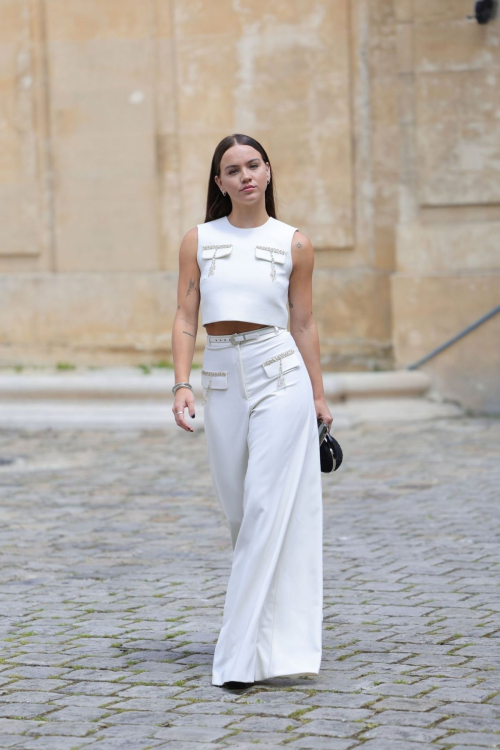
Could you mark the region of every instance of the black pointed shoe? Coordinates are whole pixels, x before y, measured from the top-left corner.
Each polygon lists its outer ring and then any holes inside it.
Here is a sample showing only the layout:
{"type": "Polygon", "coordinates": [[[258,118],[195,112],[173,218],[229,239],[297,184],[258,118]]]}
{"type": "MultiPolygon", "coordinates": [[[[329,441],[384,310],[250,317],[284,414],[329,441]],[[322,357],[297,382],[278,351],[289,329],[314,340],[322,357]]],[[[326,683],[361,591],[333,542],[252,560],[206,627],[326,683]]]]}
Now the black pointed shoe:
{"type": "Polygon", "coordinates": [[[227,681],[223,683],[222,687],[227,689],[238,690],[249,688],[255,684],[254,682],[227,681]]]}

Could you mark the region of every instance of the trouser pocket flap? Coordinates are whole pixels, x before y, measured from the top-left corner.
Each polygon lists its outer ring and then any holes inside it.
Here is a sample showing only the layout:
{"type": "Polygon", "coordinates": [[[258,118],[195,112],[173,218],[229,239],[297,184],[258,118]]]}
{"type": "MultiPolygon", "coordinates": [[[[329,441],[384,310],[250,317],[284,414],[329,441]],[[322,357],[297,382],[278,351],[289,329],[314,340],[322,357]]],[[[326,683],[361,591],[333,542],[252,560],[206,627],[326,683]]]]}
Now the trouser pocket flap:
{"type": "Polygon", "coordinates": [[[225,389],[228,387],[227,378],[227,371],[209,371],[203,369],[201,372],[201,384],[203,388],[218,389],[225,389]]]}
{"type": "Polygon", "coordinates": [[[291,369],[300,366],[300,361],[296,352],[295,349],[291,348],[277,354],[263,362],[263,367],[268,377],[277,377],[280,373],[284,373],[291,369]]]}

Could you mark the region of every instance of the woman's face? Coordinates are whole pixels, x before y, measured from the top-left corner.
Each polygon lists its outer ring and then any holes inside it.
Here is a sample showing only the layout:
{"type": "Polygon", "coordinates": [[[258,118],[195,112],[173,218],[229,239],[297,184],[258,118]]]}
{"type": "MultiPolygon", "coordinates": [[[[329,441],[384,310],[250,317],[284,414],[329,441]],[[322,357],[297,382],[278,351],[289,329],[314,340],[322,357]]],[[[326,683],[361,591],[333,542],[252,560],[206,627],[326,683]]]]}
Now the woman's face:
{"type": "Polygon", "coordinates": [[[265,193],[270,175],[270,168],[268,163],[263,161],[261,154],[254,147],[247,145],[235,144],[223,154],[220,165],[220,176],[214,176],[219,188],[227,192],[233,203],[237,202],[243,204],[254,203],[263,198],[265,193]]]}

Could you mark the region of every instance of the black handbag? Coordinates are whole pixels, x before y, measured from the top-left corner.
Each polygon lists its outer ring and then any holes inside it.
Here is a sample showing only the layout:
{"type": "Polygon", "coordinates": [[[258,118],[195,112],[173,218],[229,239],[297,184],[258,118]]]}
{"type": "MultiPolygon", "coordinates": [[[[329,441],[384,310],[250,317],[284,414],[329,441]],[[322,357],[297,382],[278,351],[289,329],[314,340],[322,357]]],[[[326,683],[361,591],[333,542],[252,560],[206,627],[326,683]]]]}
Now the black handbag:
{"type": "Polygon", "coordinates": [[[329,473],[338,469],[342,463],[343,457],[343,453],[340,445],[337,440],[330,435],[329,431],[325,431],[323,420],[317,418],[319,438],[320,440],[320,455],[321,471],[324,473],[329,473]]]}

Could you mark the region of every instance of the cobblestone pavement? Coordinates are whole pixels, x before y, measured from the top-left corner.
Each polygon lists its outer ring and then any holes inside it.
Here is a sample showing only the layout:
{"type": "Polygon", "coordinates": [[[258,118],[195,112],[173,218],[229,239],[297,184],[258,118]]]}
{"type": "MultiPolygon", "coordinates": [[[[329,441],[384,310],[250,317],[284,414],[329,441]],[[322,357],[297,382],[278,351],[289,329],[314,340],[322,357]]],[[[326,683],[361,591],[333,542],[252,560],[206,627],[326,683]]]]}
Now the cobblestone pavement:
{"type": "Polygon", "coordinates": [[[323,659],[319,677],[271,679],[239,692],[211,686],[211,667],[231,561],[229,532],[213,494],[201,425],[192,435],[173,428],[162,431],[0,431],[0,640],[0,747],[20,750],[72,750],[89,747],[120,750],[282,747],[294,749],[367,750],[478,749],[500,747],[500,509],[500,420],[462,417],[427,421],[378,422],[335,430],[346,454],[338,473],[323,476],[325,589],[323,659]]]}

